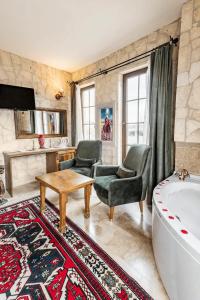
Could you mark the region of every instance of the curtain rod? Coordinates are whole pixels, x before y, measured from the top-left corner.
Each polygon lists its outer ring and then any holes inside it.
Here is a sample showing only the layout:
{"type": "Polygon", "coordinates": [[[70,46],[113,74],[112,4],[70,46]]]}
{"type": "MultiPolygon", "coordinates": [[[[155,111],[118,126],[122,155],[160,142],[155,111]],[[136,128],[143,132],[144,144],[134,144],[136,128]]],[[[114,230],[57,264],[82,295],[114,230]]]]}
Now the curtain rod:
{"type": "Polygon", "coordinates": [[[101,70],[101,69],[97,72],[81,79],[77,81],[67,82],[69,84],[76,84],[76,85],[84,81],[97,77],[101,75],[105,75],[110,72],[122,67],[128,65],[132,63],[140,60],[149,56],[150,56],[150,54],[160,48],[169,44],[177,46],[177,44],[179,40],[179,38],[174,38],[170,36],[170,40],[169,41],[154,48],[136,56],[119,63],[105,69],[101,70]]]}

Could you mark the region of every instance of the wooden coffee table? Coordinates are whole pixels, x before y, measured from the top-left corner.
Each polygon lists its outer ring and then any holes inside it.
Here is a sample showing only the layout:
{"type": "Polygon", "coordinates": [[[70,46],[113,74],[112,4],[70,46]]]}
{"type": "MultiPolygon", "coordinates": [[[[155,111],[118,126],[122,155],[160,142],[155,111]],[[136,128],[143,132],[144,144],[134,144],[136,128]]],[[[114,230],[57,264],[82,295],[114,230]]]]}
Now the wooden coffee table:
{"type": "Polygon", "coordinates": [[[68,194],[81,188],[84,188],[85,204],[85,209],[84,214],[85,218],[89,218],[90,214],[90,200],[91,190],[94,179],[88,177],[77,173],[71,170],[65,170],[46,174],[41,176],[37,176],[36,179],[40,184],[40,194],[41,212],[45,211],[45,201],[46,187],[47,187],[55,191],[59,194],[60,221],[59,228],[60,232],[64,232],[66,225],[66,205],[68,198],[68,194]]]}

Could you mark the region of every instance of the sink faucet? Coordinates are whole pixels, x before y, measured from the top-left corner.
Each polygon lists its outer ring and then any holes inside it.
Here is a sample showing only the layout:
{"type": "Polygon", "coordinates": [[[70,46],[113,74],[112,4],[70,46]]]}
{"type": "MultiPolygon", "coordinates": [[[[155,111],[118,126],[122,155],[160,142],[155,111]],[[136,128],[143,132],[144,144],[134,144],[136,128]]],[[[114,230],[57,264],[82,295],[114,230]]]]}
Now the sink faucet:
{"type": "Polygon", "coordinates": [[[182,170],[179,170],[175,172],[175,177],[176,175],[179,179],[180,180],[184,181],[186,177],[190,177],[190,175],[188,171],[189,170],[184,169],[180,169],[182,170]]]}

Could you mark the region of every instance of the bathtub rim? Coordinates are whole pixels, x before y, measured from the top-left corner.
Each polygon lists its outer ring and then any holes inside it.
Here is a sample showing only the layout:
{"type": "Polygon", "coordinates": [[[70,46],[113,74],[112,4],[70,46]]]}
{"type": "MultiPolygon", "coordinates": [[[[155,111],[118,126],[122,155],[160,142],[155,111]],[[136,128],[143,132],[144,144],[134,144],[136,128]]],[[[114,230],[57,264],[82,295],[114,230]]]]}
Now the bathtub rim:
{"type": "MultiPolygon", "coordinates": [[[[200,264],[200,240],[192,233],[188,230],[186,226],[180,222],[174,214],[169,209],[165,203],[164,193],[163,192],[166,186],[167,186],[171,183],[175,183],[180,181],[173,175],[172,175],[158,184],[154,189],[152,203],[153,201],[153,210],[155,209],[158,215],[174,236],[175,239],[180,243],[181,243],[185,250],[200,264]],[[181,229],[182,230],[186,230],[187,234],[182,233],[181,229]],[[175,219],[170,219],[169,216],[171,216],[175,219]],[[161,201],[162,203],[159,202],[161,201]]],[[[195,183],[200,184],[200,177],[192,175],[190,179],[187,180],[187,182],[192,182],[192,179],[195,180],[195,183]]],[[[152,214],[152,219],[153,217],[153,212],[152,214]]]]}

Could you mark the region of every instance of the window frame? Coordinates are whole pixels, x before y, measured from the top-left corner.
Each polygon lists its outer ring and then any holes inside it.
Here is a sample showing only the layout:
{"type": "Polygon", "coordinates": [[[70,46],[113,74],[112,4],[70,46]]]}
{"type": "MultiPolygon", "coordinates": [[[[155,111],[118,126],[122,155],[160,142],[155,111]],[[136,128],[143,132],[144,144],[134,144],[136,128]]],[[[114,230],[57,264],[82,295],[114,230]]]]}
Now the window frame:
{"type": "Polygon", "coordinates": [[[139,91],[140,89],[140,80],[139,80],[137,88],[138,88],[138,97],[135,99],[129,99],[128,101],[128,90],[127,92],[128,86],[128,79],[134,76],[139,76],[143,74],[148,74],[148,66],[146,66],[123,75],[123,90],[122,94],[123,98],[122,105],[122,155],[123,159],[125,158],[127,151],[127,147],[130,146],[127,141],[127,126],[128,124],[133,125],[137,125],[137,144],[139,144],[139,137],[140,125],[144,125],[145,123],[144,121],[140,123],[139,116],[139,110],[140,100],[144,100],[148,101],[148,86],[147,89],[147,94],[145,98],[140,97],[139,91]],[[137,122],[128,122],[127,117],[127,103],[130,102],[134,102],[132,101],[137,101],[138,105],[137,110],[137,122]]]}
{"type": "Polygon", "coordinates": [[[95,119],[96,113],[96,108],[95,110],[96,104],[95,106],[96,102],[94,98],[94,105],[90,105],[90,92],[89,95],[89,106],[83,106],[83,96],[82,96],[84,91],[93,89],[94,87],[94,94],[95,92],[95,84],[92,84],[81,88],[80,87],[81,104],[82,121],[82,125],[83,135],[84,140],[86,140],[84,130],[84,126],[87,125],[89,126],[89,139],[87,140],[91,140],[90,135],[90,129],[91,125],[94,125],[95,134],[94,139],[96,138],[96,117],[95,119]],[[84,115],[83,110],[84,108],[88,108],[89,110],[89,123],[84,123],[84,115]],[[93,107],[94,109],[94,123],[90,123],[90,108],[93,107]]]}

